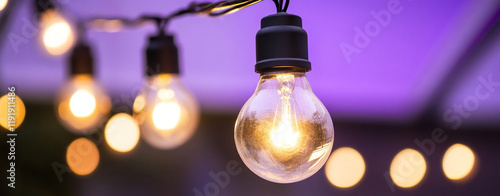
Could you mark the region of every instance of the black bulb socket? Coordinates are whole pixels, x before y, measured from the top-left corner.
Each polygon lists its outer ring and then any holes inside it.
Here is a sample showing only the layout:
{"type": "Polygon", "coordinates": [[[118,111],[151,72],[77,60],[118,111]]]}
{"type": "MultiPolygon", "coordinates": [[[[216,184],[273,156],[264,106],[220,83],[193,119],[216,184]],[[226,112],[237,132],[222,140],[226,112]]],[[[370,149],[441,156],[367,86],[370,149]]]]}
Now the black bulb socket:
{"type": "Polygon", "coordinates": [[[179,74],[179,66],[178,49],[174,42],[174,37],[171,35],[167,35],[162,34],[149,37],[149,42],[146,49],[146,74],[149,76],[160,74],[179,74]]]}
{"type": "Polygon", "coordinates": [[[93,58],[91,48],[87,45],[83,43],[79,43],[77,44],[76,44],[72,51],[70,58],[70,73],[71,75],[84,74],[93,74],[94,59],[93,58]]]}
{"type": "Polygon", "coordinates": [[[273,71],[281,70],[302,71],[306,72],[311,70],[311,64],[308,58],[308,46],[307,33],[302,27],[302,20],[299,16],[282,12],[278,12],[278,13],[264,17],[261,21],[261,27],[256,36],[256,54],[257,62],[255,66],[255,72],[259,73],[273,71]]]}

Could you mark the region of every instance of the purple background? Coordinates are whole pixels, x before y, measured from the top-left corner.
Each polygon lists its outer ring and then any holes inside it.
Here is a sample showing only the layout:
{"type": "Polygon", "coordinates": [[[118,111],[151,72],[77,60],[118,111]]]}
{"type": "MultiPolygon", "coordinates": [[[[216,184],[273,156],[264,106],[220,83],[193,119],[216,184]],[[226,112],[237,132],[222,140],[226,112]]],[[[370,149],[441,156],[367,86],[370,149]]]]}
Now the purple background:
{"type": "MultiPolygon", "coordinates": [[[[388,0],[368,1],[355,0],[347,1],[318,0],[314,1],[292,1],[288,12],[303,17],[303,25],[309,36],[309,55],[314,69],[307,75],[314,91],[327,107],[335,119],[359,119],[384,122],[407,122],[420,115],[429,103],[439,95],[439,86],[446,83],[447,75],[471,52],[471,48],[491,25],[491,21],[498,16],[500,4],[498,0],[486,0],[400,1],[401,13],[393,14],[388,25],[381,28],[379,32],[359,54],[353,54],[351,63],[347,62],[340,48],[342,42],[353,45],[356,26],[363,30],[370,21],[376,21],[369,12],[387,9],[388,0]]],[[[258,74],[254,73],[255,55],[255,35],[258,30],[261,18],[276,11],[271,1],[264,1],[231,15],[215,18],[203,16],[187,16],[174,20],[169,27],[170,32],[174,33],[181,52],[182,77],[185,84],[196,96],[203,110],[207,112],[237,112],[253,92],[258,80],[258,74]]],[[[96,61],[97,79],[113,97],[118,98],[134,94],[144,79],[143,69],[145,40],[156,30],[152,25],[113,33],[92,30],[86,35],[92,44],[96,61]]],[[[4,85],[16,85],[20,96],[26,101],[52,102],[55,94],[67,79],[67,55],[49,57],[42,47],[39,37],[28,38],[29,43],[20,45],[17,53],[11,43],[5,42],[0,58],[1,69],[0,82],[4,85]]],[[[67,0],[61,1],[65,12],[81,18],[96,16],[137,18],[141,13],[155,13],[164,15],[185,6],[190,1],[184,0],[169,1],[155,0],[146,1],[90,0],[84,1],[67,0]]],[[[499,36],[495,37],[493,46],[473,61],[474,70],[462,76],[460,80],[448,86],[449,90],[439,102],[440,110],[445,111],[455,103],[460,103],[471,94],[478,84],[477,77],[493,74],[493,80],[500,81],[499,36]]],[[[500,93],[493,93],[489,99],[482,101],[473,118],[482,122],[495,122],[500,114],[500,93]]],[[[7,33],[22,35],[23,20],[32,18],[31,2],[23,1],[18,12],[14,15],[7,33]]]]}

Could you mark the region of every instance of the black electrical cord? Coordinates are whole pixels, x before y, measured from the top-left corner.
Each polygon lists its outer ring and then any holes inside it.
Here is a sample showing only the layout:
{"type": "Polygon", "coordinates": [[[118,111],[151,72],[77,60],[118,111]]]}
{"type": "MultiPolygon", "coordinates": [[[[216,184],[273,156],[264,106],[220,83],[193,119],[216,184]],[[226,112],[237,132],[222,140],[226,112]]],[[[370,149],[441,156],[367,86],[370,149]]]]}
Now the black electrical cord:
{"type": "Polygon", "coordinates": [[[284,9],[283,7],[283,12],[287,12],[287,11],[289,4],[289,0],[286,0],[285,5],[284,9]]]}
{"type": "Polygon", "coordinates": [[[164,17],[158,16],[153,16],[145,15],[138,18],[134,20],[123,18],[92,18],[86,22],[90,28],[106,29],[106,23],[111,21],[118,22],[120,25],[129,27],[130,26],[138,26],[144,23],[149,22],[155,22],[159,30],[159,34],[163,34],[167,25],[169,21],[173,19],[184,15],[193,14],[203,14],[214,17],[220,16],[232,13],[249,6],[262,1],[263,0],[226,0],[213,3],[199,3],[193,2],[188,5],[188,7],[179,10],[171,14],[164,17]]]}

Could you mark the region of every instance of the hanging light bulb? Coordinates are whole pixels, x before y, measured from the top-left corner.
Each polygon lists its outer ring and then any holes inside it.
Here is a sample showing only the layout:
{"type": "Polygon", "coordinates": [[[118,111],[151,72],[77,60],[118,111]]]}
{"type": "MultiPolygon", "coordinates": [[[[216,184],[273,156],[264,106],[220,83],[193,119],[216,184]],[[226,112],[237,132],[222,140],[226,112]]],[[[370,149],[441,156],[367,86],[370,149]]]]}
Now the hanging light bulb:
{"type": "Polygon", "coordinates": [[[184,144],[193,134],[197,125],[199,117],[199,112],[196,100],[182,84],[179,77],[178,54],[177,48],[174,43],[173,36],[161,35],[150,37],[147,52],[148,77],[145,85],[141,93],[137,96],[133,106],[134,112],[134,116],[139,124],[143,137],[147,143],[157,148],[164,149],[170,149],[184,144]]]}
{"type": "Polygon", "coordinates": [[[326,108],[313,93],[306,77],[306,73],[311,67],[308,60],[307,39],[307,34],[302,28],[302,22],[299,16],[280,12],[262,19],[262,28],[257,34],[256,41],[257,57],[256,72],[260,74],[260,78],[256,91],[243,107],[240,112],[235,125],[235,141],[238,152],[243,161],[250,170],[259,176],[267,180],[278,183],[292,183],[306,179],[318,171],[326,162],[333,146],[334,132],[332,120],[326,108]]]}
{"type": "Polygon", "coordinates": [[[79,44],[74,49],[70,59],[72,79],[60,90],[56,104],[56,110],[60,120],[66,128],[75,133],[90,133],[95,131],[101,119],[105,117],[109,112],[111,105],[110,101],[106,94],[100,85],[94,81],[92,76],[93,70],[93,61],[90,49],[87,45],[79,44]]]}
{"type": "Polygon", "coordinates": [[[64,17],[56,9],[54,3],[50,0],[35,0],[35,8],[39,14],[42,39],[43,46],[48,53],[52,55],[60,55],[66,52],[74,45],[75,39],[74,31],[72,27],[64,17]]]}

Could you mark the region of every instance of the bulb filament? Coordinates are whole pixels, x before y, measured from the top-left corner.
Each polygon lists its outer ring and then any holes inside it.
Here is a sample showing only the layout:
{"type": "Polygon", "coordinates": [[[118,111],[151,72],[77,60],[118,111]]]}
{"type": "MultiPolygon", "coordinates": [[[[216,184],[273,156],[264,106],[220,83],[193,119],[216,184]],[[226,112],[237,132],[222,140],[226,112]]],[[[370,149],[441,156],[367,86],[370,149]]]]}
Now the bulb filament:
{"type": "Polygon", "coordinates": [[[274,121],[273,125],[273,129],[271,132],[271,139],[274,146],[285,149],[295,147],[297,143],[299,136],[299,132],[298,127],[292,118],[295,115],[292,115],[292,110],[290,102],[290,96],[293,91],[294,85],[294,75],[288,74],[281,74],[277,76],[278,84],[277,92],[282,96],[280,97],[281,103],[281,118],[277,117],[279,116],[278,109],[276,112],[274,121]]]}

